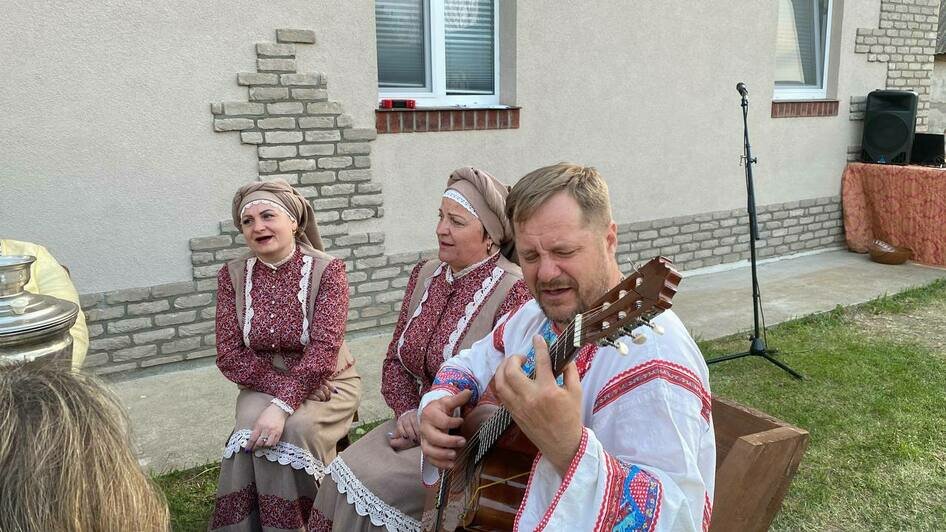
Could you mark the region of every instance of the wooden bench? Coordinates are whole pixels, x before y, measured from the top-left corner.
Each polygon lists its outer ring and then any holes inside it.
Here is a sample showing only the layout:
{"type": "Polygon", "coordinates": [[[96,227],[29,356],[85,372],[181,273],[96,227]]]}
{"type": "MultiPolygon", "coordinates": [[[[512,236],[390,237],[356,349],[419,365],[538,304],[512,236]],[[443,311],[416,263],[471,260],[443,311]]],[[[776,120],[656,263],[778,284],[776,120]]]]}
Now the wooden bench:
{"type": "Polygon", "coordinates": [[[728,400],[714,397],[712,407],[717,453],[715,494],[710,532],[747,532],[768,530],[780,507],[808,444],[809,435],[807,431],[797,428],[758,411],[728,400]]]}

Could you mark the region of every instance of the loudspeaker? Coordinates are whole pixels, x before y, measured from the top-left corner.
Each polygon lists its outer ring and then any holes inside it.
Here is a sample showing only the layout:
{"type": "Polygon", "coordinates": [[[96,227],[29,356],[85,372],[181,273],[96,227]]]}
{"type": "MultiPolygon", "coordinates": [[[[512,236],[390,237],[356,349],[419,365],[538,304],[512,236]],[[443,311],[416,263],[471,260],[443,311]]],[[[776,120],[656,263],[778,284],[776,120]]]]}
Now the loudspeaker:
{"type": "Polygon", "coordinates": [[[918,96],[910,91],[876,90],[868,93],[862,141],[862,160],[866,162],[886,164],[909,164],[915,128],[918,96]]]}
{"type": "Polygon", "coordinates": [[[919,133],[915,133],[910,160],[912,164],[925,165],[942,166],[946,161],[946,139],[943,134],[919,133]]]}

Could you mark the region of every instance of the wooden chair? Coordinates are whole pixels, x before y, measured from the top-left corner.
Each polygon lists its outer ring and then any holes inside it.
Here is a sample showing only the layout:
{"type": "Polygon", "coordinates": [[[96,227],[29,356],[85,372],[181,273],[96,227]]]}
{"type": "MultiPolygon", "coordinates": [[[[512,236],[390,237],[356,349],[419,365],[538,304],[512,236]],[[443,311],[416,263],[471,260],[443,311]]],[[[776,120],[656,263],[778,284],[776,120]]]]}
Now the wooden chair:
{"type": "Polygon", "coordinates": [[[714,504],[710,532],[747,532],[768,530],[780,507],[808,444],[809,435],[807,431],[797,428],[758,411],[725,399],[714,397],[712,407],[717,453],[717,465],[714,504]]]}

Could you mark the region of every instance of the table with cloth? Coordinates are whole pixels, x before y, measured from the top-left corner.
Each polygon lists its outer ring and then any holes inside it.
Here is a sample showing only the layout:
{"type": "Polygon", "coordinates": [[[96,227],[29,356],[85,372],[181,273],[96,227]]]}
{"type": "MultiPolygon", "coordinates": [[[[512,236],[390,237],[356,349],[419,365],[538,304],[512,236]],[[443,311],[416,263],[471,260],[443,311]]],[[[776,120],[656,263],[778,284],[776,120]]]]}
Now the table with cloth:
{"type": "Polygon", "coordinates": [[[866,253],[872,240],[879,239],[891,244],[910,248],[913,252],[912,260],[924,264],[946,266],[946,169],[929,167],[871,164],[854,162],[847,165],[842,176],[842,194],[843,218],[847,245],[851,251],[866,253]]]}

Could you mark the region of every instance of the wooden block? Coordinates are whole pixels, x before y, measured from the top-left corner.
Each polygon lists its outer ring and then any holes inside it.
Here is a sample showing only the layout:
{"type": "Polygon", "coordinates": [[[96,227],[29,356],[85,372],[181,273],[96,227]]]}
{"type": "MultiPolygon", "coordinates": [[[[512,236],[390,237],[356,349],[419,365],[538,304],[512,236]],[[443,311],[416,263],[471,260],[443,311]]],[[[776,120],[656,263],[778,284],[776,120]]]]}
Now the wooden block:
{"type": "Polygon", "coordinates": [[[758,411],[727,400],[714,397],[712,408],[717,447],[717,474],[711,528],[711,532],[738,531],[767,531],[777,513],[808,444],[809,433],[758,411]]]}

